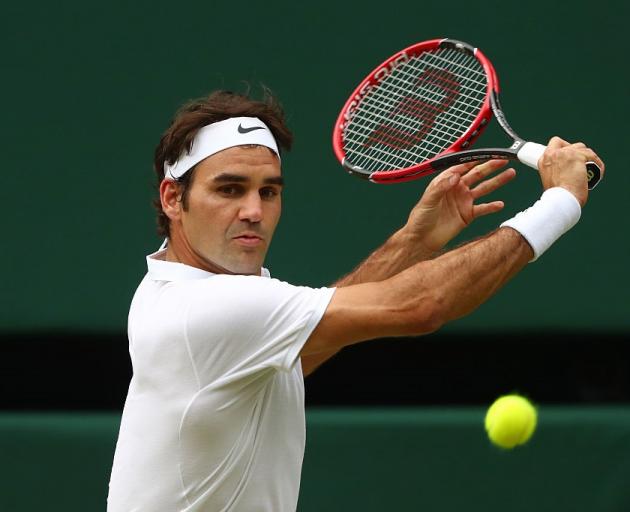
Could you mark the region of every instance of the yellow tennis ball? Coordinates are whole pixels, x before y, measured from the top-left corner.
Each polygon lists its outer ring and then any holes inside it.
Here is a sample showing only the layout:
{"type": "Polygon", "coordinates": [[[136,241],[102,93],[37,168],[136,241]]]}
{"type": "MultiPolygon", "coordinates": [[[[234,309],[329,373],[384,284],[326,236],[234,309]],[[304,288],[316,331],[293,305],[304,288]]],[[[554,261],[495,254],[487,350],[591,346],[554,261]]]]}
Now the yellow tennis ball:
{"type": "Polygon", "coordinates": [[[535,430],[537,422],[537,413],[535,407],[525,398],[521,396],[513,394],[500,397],[491,405],[487,412],[485,419],[485,428],[491,441],[497,446],[508,449],[523,444],[529,440],[535,430]]]}

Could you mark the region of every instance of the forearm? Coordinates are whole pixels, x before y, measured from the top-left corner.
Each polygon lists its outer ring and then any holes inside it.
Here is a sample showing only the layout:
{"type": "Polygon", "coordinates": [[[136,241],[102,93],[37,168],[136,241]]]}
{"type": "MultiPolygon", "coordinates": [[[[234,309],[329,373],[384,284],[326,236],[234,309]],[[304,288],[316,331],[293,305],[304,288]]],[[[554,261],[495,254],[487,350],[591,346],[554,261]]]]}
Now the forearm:
{"type": "Polygon", "coordinates": [[[421,295],[427,297],[429,306],[434,309],[435,317],[433,321],[440,325],[468,314],[493,295],[529,262],[533,254],[532,249],[519,233],[509,228],[502,228],[483,238],[471,242],[436,258],[429,263],[422,263],[411,268],[392,279],[399,300],[407,297],[411,303],[421,290],[421,295]]]}
{"type": "Polygon", "coordinates": [[[533,255],[532,249],[519,233],[510,228],[502,228],[485,237],[469,243],[431,260],[418,263],[397,275],[382,282],[370,282],[337,289],[322,319],[304,347],[302,355],[316,355],[359,342],[379,338],[401,336],[416,336],[433,332],[446,323],[469,313],[495,293],[512,277],[527,264],[533,255]]]}
{"type": "MultiPolygon", "coordinates": [[[[339,288],[362,283],[382,281],[395,275],[408,268],[419,261],[423,261],[435,256],[437,254],[426,249],[412,236],[403,228],[396,232],[380,247],[375,251],[353,271],[336,282],[332,286],[339,288]]],[[[341,347],[312,355],[303,355],[301,360],[304,377],[312,373],[324,363],[340,351],[341,347]]]]}
{"type": "MultiPolygon", "coordinates": [[[[395,275],[417,263],[434,257],[438,254],[426,249],[416,238],[409,234],[402,228],[391,236],[384,244],[375,251],[353,271],[333,284],[334,287],[343,287],[362,283],[382,281],[395,275]]],[[[341,347],[330,351],[302,357],[302,364],[304,376],[308,376],[320,366],[339,352],[341,347]]]]}
{"type": "Polygon", "coordinates": [[[438,253],[426,249],[418,239],[402,228],[395,233],[380,247],[375,251],[371,255],[349,274],[337,281],[333,286],[341,287],[363,283],[380,281],[390,278],[417,263],[435,257],[438,253]]]}

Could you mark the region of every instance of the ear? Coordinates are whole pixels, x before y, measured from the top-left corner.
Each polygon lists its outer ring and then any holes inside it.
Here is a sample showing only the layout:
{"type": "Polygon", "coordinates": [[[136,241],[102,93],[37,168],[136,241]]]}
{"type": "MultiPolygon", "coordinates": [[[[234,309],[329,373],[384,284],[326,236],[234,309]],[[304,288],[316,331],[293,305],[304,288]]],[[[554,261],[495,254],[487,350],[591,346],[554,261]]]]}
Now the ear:
{"type": "Polygon", "coordinates": [[[175,182],[170,180],[165,179],[161,182],[159,190],[162,209],[171,221],[179,220],[181,213],[182,205],[179,185],[175,182]]]}

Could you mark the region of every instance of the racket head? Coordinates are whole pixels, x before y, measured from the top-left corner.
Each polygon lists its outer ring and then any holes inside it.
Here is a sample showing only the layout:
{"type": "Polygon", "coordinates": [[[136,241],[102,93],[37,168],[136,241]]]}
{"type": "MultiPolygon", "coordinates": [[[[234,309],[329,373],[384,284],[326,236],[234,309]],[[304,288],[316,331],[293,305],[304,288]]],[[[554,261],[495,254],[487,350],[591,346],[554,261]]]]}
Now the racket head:
{"type": "Polygon", "coordinates": [[[333,151],[348,173],[379,183],[391,183],[413,180],[434,172],[431,162],[450,153],[466,150],[482,132],[492,117],[491,95],[497,97],[499,88],[495,70],[490,62],[481,51],[464,42],[451,39],[433,39],[412,45],[396,53],[375,68],[356,88],[345,103],[337,119],[333,132],[333,151]]]}

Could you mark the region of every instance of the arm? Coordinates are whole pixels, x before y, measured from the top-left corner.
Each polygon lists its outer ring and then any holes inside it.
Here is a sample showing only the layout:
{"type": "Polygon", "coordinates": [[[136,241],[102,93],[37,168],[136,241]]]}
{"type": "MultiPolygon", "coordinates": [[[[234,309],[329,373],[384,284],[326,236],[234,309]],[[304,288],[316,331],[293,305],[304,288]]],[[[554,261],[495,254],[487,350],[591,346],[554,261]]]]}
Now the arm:
{"type": "MultiPolygon", "coordinates": [[[[502,228],[483,238],[472,242],[432,260],[421,262],[382,282],[364,283],[337,289],[322,319],[303,348],[302,354],[318,354],[358,342],[381,337],[419,335],[434,331],[444,324],[471,312],[495,293],[533,258],[533,250],[518,231],[508,228],[502,228]]],[[[572,193],[582,207],[586,203],[588,195],[586,182],[585,161],[595,160],[603,170],[603,164],[597,155],[580,143],[571,145],[557,138],[553,138],[539,164],[543,188],[562,187],[572,193]]]]}
{"type": "Polygon", "coordinates": [[[533,257],[532,249],[519,233],[509,228],[502,228],[482,239],[474,241],[430,261],[421,262],[383,282],[361,284],[337,289],[324,316],[303,348],[302,354],[316,354],[374,338],[401,336],[415,336],[433,332],[447,322],[468,314],[495,293],[533,257]]]}
{"type": "MultiPolygon", "coordinates": [[[[502,160],[494,160],[478,165],[473,163],[456,166],[440,174],[429,183],[422,197],[411,213],[405,226],[395,233],[351,273],[337,281],[333,286],[339,288],[369,282],[377,282],[390,278],[417,263],[436,257],[447,243],[476,218],[502,209],[504,204],[500,201],[482,204],[473,204],[477,199],[494,191],[510,181],[515,175],[515,170],[509,169],[489,179],[486,179],[506,163],[502,160]]],[[[328,351],[302,356],[302,364],[304,375],[308,375],[341,349],[337,348],[328,351]]]]}
{"type": "Polygon", "coordinates": [[[404,227],[399,230],[352,272],[335,283],[334,286],[340,287],[363,283],[380,281],[393,276],[415,264],[436,257],[446,245],[476,218],[501,210],[504,205],[502,201],[495,201],[490,203],[474,204],[477,199],[494,191],[506,184],[515,176],[515,171],[511,168],[489,179],[485,179],[505,164],[505,160],[494,160],[480,164],[472,163],[455,166],[441,173],[430,182],[420,200],[412,210],[404,227]]]}
{"type": "MultiPolygon", "coordinates": [[[[362,283],[382,281],[408,268],[417,262],[424,261],[434,257],[438,253],[425,247],[419,239],[408,229],[403,228],[392,235],[380,248],[373,253],[351,273],[334,283],[333,287],[340,288],[362,283]]],[[[342,347],[336,347],[332,349],[314,354],[306,354],[302,351],[301,362],[304,376],[308,376],[326,361],[338,353],[342,347]]]]}

